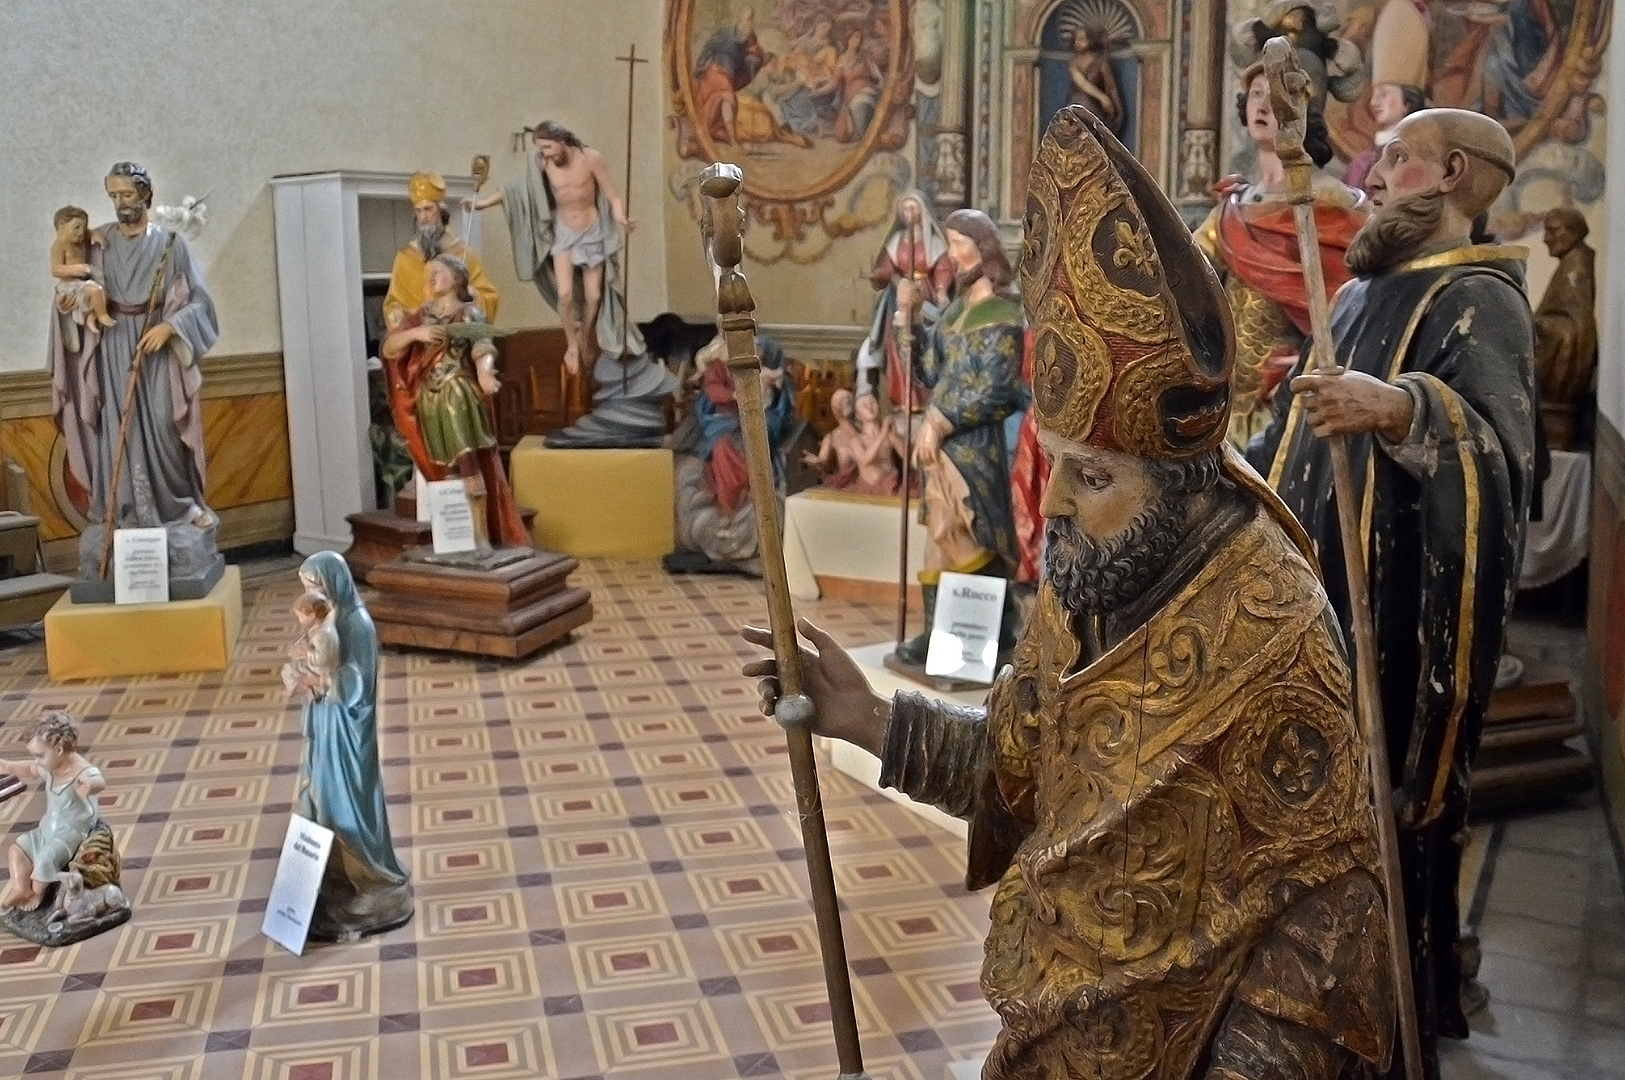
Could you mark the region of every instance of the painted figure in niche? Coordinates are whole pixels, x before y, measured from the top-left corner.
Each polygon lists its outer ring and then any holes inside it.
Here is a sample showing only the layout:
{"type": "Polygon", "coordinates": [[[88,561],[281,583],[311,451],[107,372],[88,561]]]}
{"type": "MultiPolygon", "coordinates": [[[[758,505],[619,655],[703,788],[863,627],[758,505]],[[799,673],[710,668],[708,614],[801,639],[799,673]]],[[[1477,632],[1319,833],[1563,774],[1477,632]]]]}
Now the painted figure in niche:
{"type": "Polygon", "coordinates": [[[1523,249],[1472,244],[1471,226],[1516,174],[1510,134],[1492,118],[1464,110],[1430,109],[1403,119],[1367,180],[1377,209],[1347,250],[1352,280],[1339,294],[1330,316],[1334,355],[1345,374],[1298,374],[1275,396],[1273,421],[1248,452],[1316,544],[1329,594],[1349,641],[1351,616],[1326,437],[1347,435],[1367,562],[1396,803],[1425,1066],[1437,1078],[1439,1037],[1465,1038],[1457,896],[1473,760],[1493,687],[1520,566],[1535,473],[1534,332],[1524,285],[1523,249]]]}
{"type": "MultiPolygon", "coordinates": [[[[692,411],[674,434],[677,550],[662,561],[669,573],[733,572],[760,577],[760,553],[739,415],[723,337],[718,336],[696,356],[699,367],[692,411]]],[[[798,426],[794,411],[796,388],[785,370],[784,352],[771,338],[757,336],[764,404],[778,499],[784,499],[784,449],[793,441],[798,426]]]]}
{"type": "Polygon", "coordinates": [[[37,943],[53,945],[69,944],[127,920],[130,906],[120,888],[121,862],[111,832],[98,813],[97,796],[107,786],[103,773],[80,753],[78,725],[68,713],[49,710],[29,729],[26,742],[30,760],[0,762],[0,772],[24,782],[40,779],[46,806],[37,826],[15,838],[8,851],[9,880],[0,895],[0,925],[37,943]],[[55,888],[55,904],[47,908],[45,901],[55,888]]]}
{"type": "MultiPolygon", "coordinates": [[[[860,348],[857,364],[861,379],[867,379],[867,373],[879,369],[885,399],[893,413],[913,413],[924,409],[930,390],[916,381],[913,398],[909,401],[907,368],[899,353],[895,321],[899,281],[918,282],[924,294],[921,301],[924,317],[931,322],[947,307],[955,273],[945,235],[922,192],[911,191],[898,198],[893,226],[877,257],[870,281],[879,292],[867,337],[860,348]]],[[[899,433],[905,430],[899,415],[899,433]]]]}
{"type": "Polygon", "coordinates": [[[1125,119],[1121,95],[1116,76],[1112,69],[1107,41],[1098,29],[1083,27],[1073,33],[1071,43],[1075,55],[1067,67],[1072,86],[1070,103],[1088,108],[1116,135],[1121,135],[1125,119]]]}
{"type": "MultiPolygon", "coordinates": [[[[1263,64],[1255,64],[1242,73],[1237,103],[1240,118],[1257,153],[1259,175],[1252,182],[1238,176],[1227,177],[1214,192],[1220,200],[1197,231],[1196,240],[1221,274],[1236,319],[1237,347],[1229,440],[1240,450],[1269,423],[1269,400],[1281,378],[1295,362],[1309,328],[1309,300],[1301,267],[1293,208],[1286,200],[1286,173],[1275,151],[1277,125],[1263,64]]],[[[1317,170],[1314,183],[1320,257],[1329,299],[1348,278],[1343,252],[1366,219],[1369,207],[1362,194],[1317,170]]],[[[1318,168],[1333,157],[1322,115],[1310,112],[1305,146],[1318,168]]]]}
{"type": "Polygon", "coordinates": [[[353,578],[341,555],[321,551],[304,561],[298,576],[304,588],[320,595],[329,607],[339,643],[339,662],[325,691],[304,688],[302,710],[304,745],[296,787],[295,812],[335,832],[310,927],[310,936],[317,940],[347,942],[400,926],[413,917],[413,893],[409,875],[393,849],[379,759],[377,729],[378,638],[371,618],[356,592],[353,578]]]}
{"type": "Polygon", "coordinates": [[[456,256],[442,254],[429,261],[427,276],[428,299],[418,308],[403,315],[379,348],[388,379],[392,416],[413,457],[414,464],[427,480],[461,479],[470,502],[478,551],[489,552],[492,546],[530,547],[531,539],[520,518],[500,458],[491,403],[499,389],[491,331],[470,291],[468,269],[456,256]]]}
{"type": "Polygon", "coordinates": [[[838,425],[825,435],[817,451],[807,453],[803,461],[823,474],[823,486],[861,494],[894,495],[899,491],[900,477],[897,465],[898,454],[903,451],[900,436],[881,421],[877,399],[871,391],[855,397],[852,392],[843,388],[835,390],[829,405],[838,425]]]}
{"type": "Polygon", "coordinates": [[[1345,183],[1357,190],[1363,190],[1366,177],[1398,123],[1407,116],[1425,107],[1429,57],[1429,25],[1414,0],[1386,0],[1376,20],[1370,46],[1372,71],[1368,107],[1377,128],[1371,144],[1351,159],[1344,176],[1345,183]]]}
{"type": "MultiPolygon", "coordinates": [[[[1004,433],[1005,421],[1026,407],[1026,391],[1019,377],[1025,336],[1023,314],[1010,289],[1014,276],[991,218],[980,211],[966,209],[953,212],[944,224],[958,295],[934,321],[922,321],[926,300],[923,284],[905,279],[897,283],[897,323],[914,326],[912,340],[916,382],[930,391],[912,445],[913,460],[925,481],[921,512],[929,540],[920,577],[924,607],[924,631],[897,648],[896,660],[914,667],[925,664],[938,583],[943,571],[1010,578],[1018,563],[1011,508],[1010,473],[1004,433]]],[[[1013,641],[1014,619],[1006,615],[1003,645],[1013,641]]]]}
{"type": "Polygon", "coordinates": [[[58,280],[54,290],[57,310],[69,316],[77,328],[92,327],[98,330],[113,327],[116,321],[107,313],[106,291],[97,279],[98,271],[89,264],[89,248],[105,244],[101,234],[91,229],[87,211],[75,206],[64,206],[53,217],[54,239],[49,252],[51,275],[58,280]]]}
{"type": "Polygon", "coordinates": [[[590,370],[594,384],[593,410],[569,428],[547,437],[550,447],[618,447],[658,445],[665,432],[664,402],[676,388],[675,378],[647,355],[645,343],[625,309],[623,248],[634,224],[611,180],[605,158],[562,124],[545,120],[531,129],[535,153],[526,156],[524,171],[487,196],[464,201],[470,211],[504,206],[518,279],[533,282],[544,301],[558,313],[566,335],[565,369],[572,377],[590,370]]]}
{"type": "Polygon", "coordinates": [[[383,306],[386,327],[393,330],[407,313],[419,309],[430,296],[428,285],[428,264],[442,253],[462,260],[468,271],[470,289],[485,321],[495,322],[500,295],[486,275],[479,255],[449,229],[450,212],[445,203],[446,184],[438,173],[417,172],[408,179],[408,193],[418,234],[397,252],[392,267],[389,286],[383,306]]]}
{"type": "Polygon", "coordinates": [[[1142,34],[1134,9],[1119,0],[1062,0],[1046,18],[1040,34],[1038,105],[1040,127],[1046,125],[1059,109],[1069,104],[1082,105],[1096,115],[1116,136],[1132,143],[1136,139],[1139,61],[1129,49],[1142,34]]]}
{"type": "Polygon", "coordinates": [[[80,577],[99,580],[103,524],[111,502],[113,527],[165,527],[169,533],[169,566],[173,593],[177,579],[194,581],[197,595],[204,595],[225,568],[216,546],[219,522],[206,503],[200,360],[219,337],[214,305],[184,237],[151,221],[153,194],[149,173],[135,162],[118,162],[103,181],[117,220],[94,231],[103,241],[88,248],[88,267],[102,285],[114,325],[81,334],[71,315],[53,307],[48,350],[53,412],[66,448],[66,473],[90,496],[86,516],[93,523],[80,537],[80,577]],[[144,356],[127,426],[123,415],[127,376],[138,352],[144,356]],[[118,492],[109,492],[122,429],[126,435],[118,492]]]}
{"type": "MultiPolygon", "coordinates": [[[[1350,673],[1307,537],[1270,489],[1225,444],[1232,325],[1221,288],[1156,182],[1087,109],[1067,107],[1049,128],[1033,171],[1048,188],[1046,212],[1029,218],[1022,266],[1023,298],[1035,330],[1034,401],[1044,452],[1055,465],[1044,496],[1051,552],[1033,616],[984,707],[960,707],[910,692],[882,699],[833,637],[805,622],[804,688],[814,700],[817,732],[854,743],[881,758],[881,783],[969,821],[968,887],[996,886],[980,984],[1004,1022],[981,1074],[988,1080],[1062,1080],[1069,1077],[1337,1080],[1380,1075],[1391,1055],[1394,1025],[1380,859],[1367,782],[1368,757],[1352,714],[1350,673]],[[1068,243],[1061,225],[1107,239],[1101,246],[1068,243]]],[[[770,711],[779,696],[773,659],[748,664],[770,711]]],[[[764,645],[768,633],[747,628],[746,640],[764,645]]]]}
{"type": "Polygon", "coordinates": [[[292,608],[301,632],[289,649],[289,660],[282,665],[281,676],[286,690],[291,694],[302,690],[314,697],[325,696],[330,689],[341,658],[341,647],[331,605],[319,592],[307,591],[296,600],[292,608]]]}
{"type": "Polygon", "coordinates": [[[1569,451],[1581,448],[1577,445],[1581,403],[1591,388],[1596,367],[1598,338],[1595,310],[1595,251],[1584,241],[1590,229],[1583,215],[1575,208],[1558,208],[1547,213],[1544,222],[1544,239],[1549,252],[1559,263],[1534,315],[1535,371],[1539,391],[1541,419],[1550,448],[1569,451]]]}

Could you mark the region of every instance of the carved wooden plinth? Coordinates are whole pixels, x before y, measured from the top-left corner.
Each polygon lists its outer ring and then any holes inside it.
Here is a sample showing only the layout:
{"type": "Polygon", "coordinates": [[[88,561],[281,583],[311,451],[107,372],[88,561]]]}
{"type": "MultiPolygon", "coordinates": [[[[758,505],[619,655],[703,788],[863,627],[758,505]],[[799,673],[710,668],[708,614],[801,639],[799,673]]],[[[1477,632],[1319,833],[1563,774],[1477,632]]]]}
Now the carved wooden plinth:
{"type": "Polygon", "coordinates": [[[1590,754],[1567,743],[1584,732],[1570,687],[1560,672],[1531,663],[1520,685],[1493,692],[1472,774],[1472,807],[1474,811],[1502,810],[1533,803],[1547,802],[1590,789],[1593,783],[1594,765],[1590,754]]]}
{"type": "Polygon", "coordinates": [[[526,549],[501,549],[482,567],[472,558],[461,560],[461,565],[415,557],[413,552],[373,568],[366,579],[377,593],[367,604],[382,643],[422,649],[457,652],[507,659],[526,658],[591,620],[593,613],[589,591],[569,585],[567,579],[578,565],[575,559],[556,553],[526,549]]]}
{"type": "MultiPolygon", "coordinates": [[[[430,544],[432,530],[429,522],[416,520],[415,504],[403,496],[397,502],[395,509],[363,512],[346,516],[352,532],[352,545],[343,555],[357,581],[364,581],[374,568],[394,560],[411,549],[430,544]]],[[[534,509],[520,506],[519,511],[523,523],[527,530],[531,529],[536,513],[534,509]]]]}

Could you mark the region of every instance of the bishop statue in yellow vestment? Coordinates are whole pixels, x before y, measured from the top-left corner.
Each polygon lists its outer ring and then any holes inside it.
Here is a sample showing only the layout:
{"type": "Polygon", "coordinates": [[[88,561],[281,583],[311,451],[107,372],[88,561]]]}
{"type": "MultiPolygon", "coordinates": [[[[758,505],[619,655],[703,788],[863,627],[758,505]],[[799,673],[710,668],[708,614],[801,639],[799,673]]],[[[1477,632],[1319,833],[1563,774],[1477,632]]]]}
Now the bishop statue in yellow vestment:
{"type": "Polygon", "coordinates": [[[398,250],[392,266],[389,289],[382,307],[386,326],[393,331],[407,312],[417,311],[428,297],[427,268],[429,261],[442,253],[461,259],[468,269],[469,287],[486,322],[495,322],[500,295],[486,275],[480,257],[448,229],[450,214],[444,202],[446,187],[440,174],[419,172],[409,177],[408,190],[418,231],[416,236],[398,250]]]}

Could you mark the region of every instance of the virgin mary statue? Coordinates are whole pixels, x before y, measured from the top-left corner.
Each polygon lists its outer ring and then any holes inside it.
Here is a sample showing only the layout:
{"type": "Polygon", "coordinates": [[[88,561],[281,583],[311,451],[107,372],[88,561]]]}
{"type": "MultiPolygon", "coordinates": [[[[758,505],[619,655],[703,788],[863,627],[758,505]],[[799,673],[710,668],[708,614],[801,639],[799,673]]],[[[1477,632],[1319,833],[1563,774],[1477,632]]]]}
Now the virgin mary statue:
{"type": "Polygon", "coordinates": [[[340,646],[338,665],[324,694],[306,701],[303,712],[304,745],[295,804],[298,813],[333,831],[335,838],[319,892],[309,935],[319,940],[351,941],[405,924],[413,915],[413,895],[409,876],[394,852],[387,814],[378,753],[376,697],[379,656],[377,635],[370,616],[360,600],[347,564],[334,552],[318,552],[306,560],[299,571],[303,585],[328,600],[340,646]]]}

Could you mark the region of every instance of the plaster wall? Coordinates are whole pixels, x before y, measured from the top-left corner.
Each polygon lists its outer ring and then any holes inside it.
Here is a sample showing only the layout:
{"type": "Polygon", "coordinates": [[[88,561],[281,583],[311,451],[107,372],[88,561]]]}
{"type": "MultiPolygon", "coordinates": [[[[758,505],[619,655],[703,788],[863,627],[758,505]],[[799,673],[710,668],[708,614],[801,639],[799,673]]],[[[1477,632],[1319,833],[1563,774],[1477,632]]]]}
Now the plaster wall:
{"type": "MultiPolygon", "coordinates": [[[[618,187],[626,174],[626,65],[614,61],[633,43],[654,62],[639,66],[632,215],[646,224],[633,235],[632,313],[644,319],[667,308],[659,67],[661,0],[484,0],[471,4],[402,0],[384,5],[362,0],[282,0],[269,4],[150,0],[136,8],[101,0],[3,0],[0,60],[7,92],[0,96],[0,190],[16,257],[0,262],[0,371],[42,368],[52,280],[47,273],[52,213],[67,202],[87,208],[96,223],[112,217],[100,182],[113,161],[132,158],[149,168],[159,204],[208,193],[209,224],[194,246],[219,310],[222,333],[215,355],[272,352],[281,349],[270,180],[273,175],[339,169],[467,173],[474,154],[489,153],[497,184],[522,167],[509,135],[544,118],[559,119],[605,153],[618,187]]],[[[502,211],[482,214],[482,254],[502,297],[500,324],[553,325],[557,320],[529,285],[516,281],[502,211]]]]}

